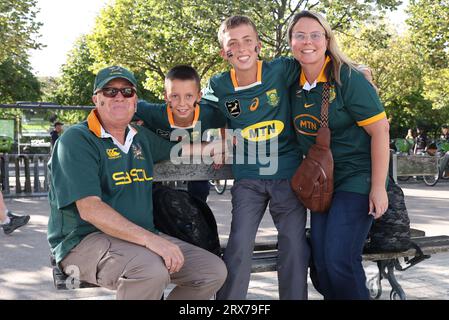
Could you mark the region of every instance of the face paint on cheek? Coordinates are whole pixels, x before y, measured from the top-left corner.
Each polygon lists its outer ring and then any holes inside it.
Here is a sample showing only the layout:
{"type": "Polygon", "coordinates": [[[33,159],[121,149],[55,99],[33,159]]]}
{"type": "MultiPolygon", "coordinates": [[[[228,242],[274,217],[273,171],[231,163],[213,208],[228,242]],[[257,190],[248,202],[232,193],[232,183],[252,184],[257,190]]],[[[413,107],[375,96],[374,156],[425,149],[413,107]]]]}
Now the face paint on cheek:
{"type": "Polygon", "coordinates": [[[229,50],[226,52],[227,58],[232,58],[234,56],[232,50],[229,50]]]}
{"type": "Polygon", "coordinates": [[[103,101],[99,103],[101,104],[99,105],[104,106],[105,104],[105,102],[103,101]]]}

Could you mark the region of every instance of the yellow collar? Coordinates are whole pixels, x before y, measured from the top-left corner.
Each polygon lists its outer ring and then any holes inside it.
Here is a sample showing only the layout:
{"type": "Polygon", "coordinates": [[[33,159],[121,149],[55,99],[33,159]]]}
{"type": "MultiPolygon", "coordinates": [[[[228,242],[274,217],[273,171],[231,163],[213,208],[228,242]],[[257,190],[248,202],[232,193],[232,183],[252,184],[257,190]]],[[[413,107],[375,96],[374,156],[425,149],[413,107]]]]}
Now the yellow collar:
{"type": "Polygon", "coordinates": [[[89,130],[93,132],[98,138],[101,138],[102,136],[102,127],[98,117],[98,114],[96,109],[95,109],[93,110],[92,110],[87,119],[88,125],[89,130]]]}
{"type": "Polygon", "coordinates": [[[231,69],[230,72],[231,79],[235,90],[236,91],[247,89],[253,87],[262,83],[262,68],[263,62],[260,60],[258,60],[257,63],[257,80],[256,82],[246,86],[240,87],[239,86],[237,80],[236,73],[235,69],[231,69]]]}
{"type": "Polygon", "coordinates": [[[114,144],[116,145],[126,154],[128,153],[130,148],[133,141],[134,136],[137,134],[137,130],[128,125],[128,132],[125,138],[125,144],[123,145],[114,138],[114,137],[104,130],[99,120],[98,112],[95,108],[94,110],[92,110],[87,119],[88,125],[89,130],[95,134],[99,138],[111,138],[114,144]]]}
{"type": "Polygon", "coordinates": [[[167,103],[167,114],[169,123],[172,129],[173,128],[180,128],[187,129],[195,127],[200,115],[200,105],[198,104],[197,103],[195,109],[194,114],[194,118],[192,122],[191,126],[186,127],[182,127],[176,126],[174,120],[173,113],[170,106],[167,103]]]}
{"type": "MultiPolygon", "coordinates": [[[[318,77],[315,81],[315,85],[317,83],[323,82],[327,82],[328,80],[326,75],[325,72],[327,66],[331,60],[329,56],[326,56],[325,62],[318,77]]],[[[303,71],[301,71],[300,80],[300,86],[303,87],[308,83],[308,82],[303,71]]],[[[313,84],[310,85],[313,86],[313,84]]]]}

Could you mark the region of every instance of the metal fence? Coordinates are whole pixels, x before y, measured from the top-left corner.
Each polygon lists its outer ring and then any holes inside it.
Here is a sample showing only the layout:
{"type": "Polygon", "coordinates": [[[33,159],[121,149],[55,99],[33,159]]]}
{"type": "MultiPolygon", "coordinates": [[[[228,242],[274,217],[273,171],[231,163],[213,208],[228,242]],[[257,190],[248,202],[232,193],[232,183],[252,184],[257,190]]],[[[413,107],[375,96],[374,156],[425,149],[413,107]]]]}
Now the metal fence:
{"type": "Polygon", "coordinates": [[[49,154],[24,154],[20,155],[12,154],[0,154],[0,179],[2,186],[2,190],[4,197],[27,197],[46,196],[48,192],[47,166],[50,156],[49,154]]]}

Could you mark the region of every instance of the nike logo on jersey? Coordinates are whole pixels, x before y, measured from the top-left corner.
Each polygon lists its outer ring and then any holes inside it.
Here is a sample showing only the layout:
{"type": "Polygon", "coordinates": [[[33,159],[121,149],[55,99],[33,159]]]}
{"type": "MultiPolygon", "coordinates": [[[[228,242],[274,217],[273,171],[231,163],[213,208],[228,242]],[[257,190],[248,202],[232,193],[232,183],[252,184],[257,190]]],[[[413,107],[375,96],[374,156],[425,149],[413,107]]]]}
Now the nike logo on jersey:
{"type": "Polygon", "coordinates": [[[314,106],[314,103],[310,104],[304,104],[304,106],[306,109],[311,107],[314,106]]]}

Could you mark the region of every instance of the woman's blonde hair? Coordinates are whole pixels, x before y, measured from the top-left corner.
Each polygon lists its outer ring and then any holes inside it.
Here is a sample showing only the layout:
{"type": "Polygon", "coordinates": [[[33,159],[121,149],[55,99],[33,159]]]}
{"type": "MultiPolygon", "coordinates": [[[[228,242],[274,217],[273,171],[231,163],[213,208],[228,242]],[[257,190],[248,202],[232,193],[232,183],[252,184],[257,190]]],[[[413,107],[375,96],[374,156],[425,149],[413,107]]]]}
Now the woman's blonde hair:
{"type": "Polygon", "coordinates": [[[330,56],[332,62],[329,64],[330,74],[331,79],[335,79],[335,81],[341,86],[340,72],[342,65],[345,64],[349,66],[351,70],[352,69],[356,70],[356,64],[343,53],[339,48],[334,34],[329,24],[324,17],[320,14],[315,12],[304,10],[294,15],[288,26],[288,42],[291,47],[292,33],[293,29],[297,22],[302,18],[310,18],[315,20],[324,28],[325,32],[326,39],[328,40],[326,55],[330,56]]]}

